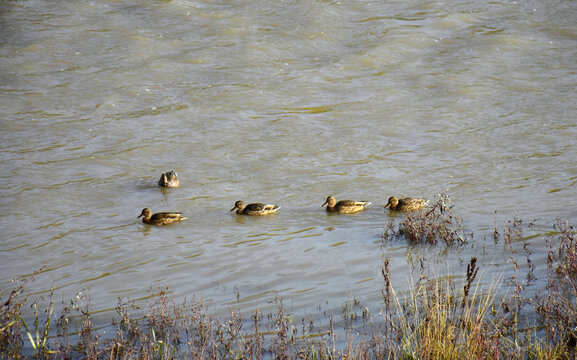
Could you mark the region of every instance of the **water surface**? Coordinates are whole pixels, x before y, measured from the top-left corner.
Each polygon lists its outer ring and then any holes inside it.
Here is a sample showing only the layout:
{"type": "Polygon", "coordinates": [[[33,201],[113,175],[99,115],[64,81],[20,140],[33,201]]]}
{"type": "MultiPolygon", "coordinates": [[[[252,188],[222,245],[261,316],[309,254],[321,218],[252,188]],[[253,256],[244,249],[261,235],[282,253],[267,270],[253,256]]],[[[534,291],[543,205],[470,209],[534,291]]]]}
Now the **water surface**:
{"type": "Polygon", "coordinates": [[[544,238],[559,216],[576,223],[577,145],[577,14],[575,2],[449,1],[161,1],[87,2],[33,0],[4,2],[0,14],[0,185],[2,286],[45,265],[30,291],[42,291],[53,285],[64,300],[85,289],[97,310],[114,307],[118,296],[141,299],[165,285],[178,297],[203,297],[217,308],[227,303],[247,310],[265,306],[278,296],[298,315],[314,311],[319,305],[336,310],[351,296],[376,309],[381,301],[383,258],[390,257],[394,287],[406,291],[411,259],[424,259],[444,277],[447,273],[464,274],[469,257],[477,255],[489,279],[511,270],[511,256],[523,253],[523,242],[507,244],[492,239],[493,228],[516,216],[534,224],[531,232],[540,235],[528,240],[539,281],[544,281],[547,251],[544,238]],[[453,199],[454,211],[474,237],[467,247],[446,251],[445,246],[415,247],[402,241],[382,242],[384,225],[403,218],[385,213],[382,208],[390,195],[433,197],[444,190],[453,199]],[[366,212],[352,216],[328,216],[320,206],[328,195],[374,202],[366,212]],[[183,211],[189,220],[173,227],[157,228],[143,225],[135,218],[145,206],[155,211],[183,211]],[[266,218],[240,218],[229,212],[236,200],[276,203],[283,208],[274,216],[266,218]],[[164,190],[155,185],[161,173],[175,169],[181,180],[181,188],[164,190]]]}

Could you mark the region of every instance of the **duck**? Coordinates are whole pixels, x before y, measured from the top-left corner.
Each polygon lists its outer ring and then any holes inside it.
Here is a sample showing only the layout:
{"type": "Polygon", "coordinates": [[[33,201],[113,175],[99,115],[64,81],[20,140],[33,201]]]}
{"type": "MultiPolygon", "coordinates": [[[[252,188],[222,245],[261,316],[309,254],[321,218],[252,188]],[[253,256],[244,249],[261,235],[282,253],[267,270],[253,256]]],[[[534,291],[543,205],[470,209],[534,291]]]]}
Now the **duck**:
{"type": "Polygon", "coordinates": [[[406,212],[419,210],[423,208],[428,205],[429,201],[425,199],[419,198],[404,198],[398,199],[394,196],[391,196],[388,200],[388,204],[384,207],[391,210],[396,211],[406,212]]]}
{"type": "Polygon", "coordinates": [[[141,213],[137,218],[143,217],[142,222],[146,224],[161,226],[166,225],[188,219],[182,215],[182,213],[178,212],[164,212],[156,213],[152,214],[151,210],[148,208],[144,208],[141,213]]]}
{"type": "Polygon", "coordinates": [[[330,213],[354,213],[362,211],[366,208],[365,207],[371,204],[371,202],[365,201],[343,200],[338,201],[332,196],[328,196],[325,202],[322,206],[326,206],[326,211],[330,213]]]}
{"type": "Polygon", "coordinates": [[[230,211],[236,210],[236,214],[241,215],[259,216],[263,216],[275,213],[281,207],[279,206],[270,204],[258,203],[252,203],[247,205],[242,201],[238,200],[230,211]]]}
{"type": "Polygon", "coordinates": [[[179,181],[176,172],[172,171],[168,171],[170,172],[163,173],[160,178],[158,185],[164,187],[171,187],[175,188],[179,186],[179,181]]]}

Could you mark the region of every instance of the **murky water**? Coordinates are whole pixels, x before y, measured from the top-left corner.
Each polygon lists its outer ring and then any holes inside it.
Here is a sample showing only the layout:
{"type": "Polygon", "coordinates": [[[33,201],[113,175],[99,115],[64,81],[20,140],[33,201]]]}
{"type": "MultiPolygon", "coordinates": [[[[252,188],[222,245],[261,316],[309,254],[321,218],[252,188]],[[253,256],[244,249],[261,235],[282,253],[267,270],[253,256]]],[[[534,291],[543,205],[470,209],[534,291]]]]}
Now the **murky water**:
{"type": "MultiPolygon", "coordinates": [[[[118,296],[141,299],[165,284],[177,297],[203,297],[218,306],[233,303],[244,310],[264,306],[278,295],[297,313],[311,312],[319,305],[336,310],[351,296],[370,306],[381,301],[383,257],[391,258],[394,284],[399,291],[405,290],[410,258],[426,258],[444,276],[448,271],[464,275],[464,263],[476,254],[489,278],[511,268],[509,258],[524,245],[493,243],[492,229],[515,216],[534,223],[533,232],[544,235],[560,216],[577,221],[577,26],[577,4],[572,1],[371,1],[91,1],[4,1],[0,6],[0,185],[1,197],[0,284],[8,289],[10,280],[47,265],[30,290],[45,290],[54,284],[57,296],[66,299],[86,288],[96,309],[114,307],[118,296]],[[454,210],[475,240],[463,249],[445,251],[444,246],[412,247],[403,242],[383,243],[380,236],[391,217],[382,208],[390,195],[430,197],[446,190],[453,200],[454,210]],[[328,216],[320,206],[328,195],[374,202],[365,213],[351,216],[328,216]],[[147,227],[136,219],[144,206],[156,211],[183,211],[190,220],[170,228],[147,227]],[[266,218],[240,218],[229,212],[236,200],[276,203],[283,208],[274,216],[266,218]],[[175,169],[181,180],[181,188],[164,190],[155,185],[161,173],[175,169]]],[[[546,252],[543,235],[528,239],[538,278],[543,281],[546,252]]]]}

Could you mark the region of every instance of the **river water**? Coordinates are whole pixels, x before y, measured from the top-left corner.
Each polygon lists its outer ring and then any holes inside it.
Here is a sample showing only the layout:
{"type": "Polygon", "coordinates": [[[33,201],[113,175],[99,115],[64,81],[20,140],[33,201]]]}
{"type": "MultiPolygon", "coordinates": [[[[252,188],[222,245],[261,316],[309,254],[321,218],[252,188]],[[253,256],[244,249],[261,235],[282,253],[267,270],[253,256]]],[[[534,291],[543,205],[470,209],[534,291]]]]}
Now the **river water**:
{"type": "Polygon", "coordinates": [[[382,262],[390,257],[394,287],[406,291],[411,259],[425,259],[444,277],[447,273],[463,275],[470,256],[478,256],[486,277],[510,276],[512,254],[522,254],[525,242],[530,247],[539,287],[544,281],[546,261],[545,237],[559,217],[577,221],[577,4],[571,0],[535,1],[242,1],[65,1],[25,0],[0,3],[0,211],[0,285],[11,290],[10,281],[45,267],[28,289],[42,292],[54,285],[57,299],[69,299],[81,290],[90,295],[95,310],[114,308],[118,297],[142,300],[164,285],[178,298],[203,297],[216,312],[225,305],[248,310],[267,306],[278,295],[295,314],[311,313],[320,306],[332,311],[354,298],[375,309],[382,300],[382,262]],[[466,246],[448,251],[444,246],[413,246],[402,240],[382,242],[383,227],[403,219],[383,212],[389,195],[431,198],[444,191],[452,198],[453,211],[474,236],[466,246]],[[328,216],[321,207],[327,196],[373,201],[365,213],[349,216],[328,216]],[[493,229],[516,217],[533,224],[528,239],[510,244],[492,240],[493,229]],[[145,206],[157,211],[182,211],[190,220],[165,228],[145,226],[136,218],[145,206]],[[273,203],[282,206],[276,216],[246,219],[229,213],[236,200],[273,203]],[[182,183],[178,189],[162,189],[155,185],[162,172],[176,170],[182,183]]]}

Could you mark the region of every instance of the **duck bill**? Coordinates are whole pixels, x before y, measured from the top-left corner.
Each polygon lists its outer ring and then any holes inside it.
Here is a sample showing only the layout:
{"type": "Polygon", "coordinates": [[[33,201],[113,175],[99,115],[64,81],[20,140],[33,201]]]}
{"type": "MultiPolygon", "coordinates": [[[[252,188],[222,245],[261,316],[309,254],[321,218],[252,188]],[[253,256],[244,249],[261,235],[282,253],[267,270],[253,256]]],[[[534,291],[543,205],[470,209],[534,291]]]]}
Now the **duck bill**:
{"type": "Polygon", "coordinates": [[[142,214],[138,216],[137,219],[143,216],[142,214]]]}
{"type": "Polygon", "coordinates": [[[384,208],[387,208],[385,209],[390,208],[391,204],[387,204],[384,208]]]}
{"type": "Polygon", "coordinates": [[[233,211],[238,209],[238,207],[235,207],[231,209],[230,212],[234,212],[233,211]]]}
{"type": "Polygon", "coordinates": [[[328,205],[328,202],[326,202],[320,207],[324,207],[328,205]]]}

